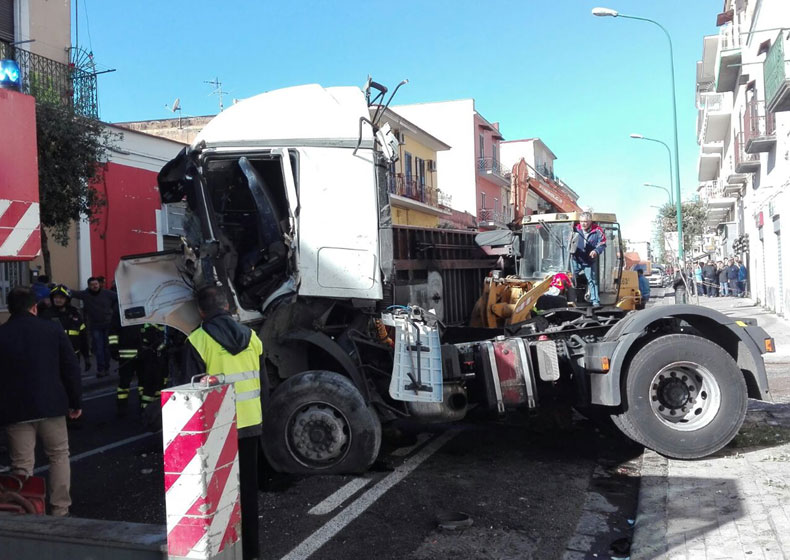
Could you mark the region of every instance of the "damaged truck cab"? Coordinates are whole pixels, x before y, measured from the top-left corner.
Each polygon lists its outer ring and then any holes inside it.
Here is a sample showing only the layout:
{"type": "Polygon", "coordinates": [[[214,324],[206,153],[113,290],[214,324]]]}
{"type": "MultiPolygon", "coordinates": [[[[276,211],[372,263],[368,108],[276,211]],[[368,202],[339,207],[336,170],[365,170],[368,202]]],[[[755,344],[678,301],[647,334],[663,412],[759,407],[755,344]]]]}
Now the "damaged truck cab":
{"type": "MultiPolygon", "coordinates": [[[[212,119],[191,144],[161,170],[158,181],[165,214],[176,216],[162,233],[180,241],[176,250],[123,257],[115,274],[123,324],[152,322],[190,332],[201,323],[192,294],[200,285],[215,284],[226,289],[235,317],[258,331],[264,345],[271,394],[262,395],[264,412],[263,450],[275,470],[298,473],[345,473],[366,471],[379,453],[382,424],[405,416],[427,422],[460,420],[473,405],[502,415],[513,409],[530,409],[561,396],[578,408],[601,407],[630,438],[674,457],[699,457],[716,451],[733,438],[745,416],[747,397],[770,398],[761,354],[774,344],[760,327],[696,306],[663,306],[631,313],[612,306],[597,311],[583,305],[525,313],[524,320],[470,326],[470,319],[488,312],[483,294],[498,258],[475,243],[476,232],[392,225],[390,210],[390,169],[398,151],[396,134],[380,122],[386,88],[370,81],[365,89],[309,85],[268,92],[239,102],[212,119]]],[[[544,227],[522,250],[525,267],[535,255],[552,255],[565,244],[544,227]]],[[[622,298],[623,277],[608,265],[605,273],[622,298]]],[[[532,270],[535,282],[542,282],[543,268],[532,270]]]]}

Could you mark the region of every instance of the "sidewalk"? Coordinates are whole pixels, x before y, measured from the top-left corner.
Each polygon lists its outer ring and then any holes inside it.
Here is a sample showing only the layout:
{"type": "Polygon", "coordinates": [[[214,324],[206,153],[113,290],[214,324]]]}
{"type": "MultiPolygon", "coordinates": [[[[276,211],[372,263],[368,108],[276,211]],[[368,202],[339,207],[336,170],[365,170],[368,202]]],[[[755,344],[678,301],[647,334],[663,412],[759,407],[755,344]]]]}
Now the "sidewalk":
{"type": "MultiPolygon", "coordinates": [[[[763,310],[750,299],[700,297],[699,304],[733,316],[754,318],[776,340],[777,352],[765,358],[771,389],[775,402],[751,401],[744,425],[735,440],[723,450],[703,460],[687,461],[668,459],[649,450],[643,453],[639,502],[630,556],[635,559],[782,559],[790,557],[790,322],[763,310]]],[[[663,303],[672,303],[668,295],[663,303]]]]}

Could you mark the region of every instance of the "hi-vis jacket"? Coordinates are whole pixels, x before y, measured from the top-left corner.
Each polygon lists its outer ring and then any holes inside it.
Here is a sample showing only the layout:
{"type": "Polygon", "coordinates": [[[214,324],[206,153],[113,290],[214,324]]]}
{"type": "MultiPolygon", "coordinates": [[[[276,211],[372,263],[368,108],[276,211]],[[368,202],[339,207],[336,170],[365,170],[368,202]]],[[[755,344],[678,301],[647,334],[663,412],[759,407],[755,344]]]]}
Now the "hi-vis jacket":
{"type": "Polygon", "coordinates": [[[262,419],[261,394],[261,371],[265,371],[263,364],[263,350],[261,341],[251,329],[238,323],[226,312],[204,320],[200,327],[190,334],[185,345],[184,356],[183,381],[187,381],[196,375],[206,374],[215,375],[224,374],[226,382],[233,382],[236,395],[236,405],[238,434],[240,438],[260,435],[262,419]]]}

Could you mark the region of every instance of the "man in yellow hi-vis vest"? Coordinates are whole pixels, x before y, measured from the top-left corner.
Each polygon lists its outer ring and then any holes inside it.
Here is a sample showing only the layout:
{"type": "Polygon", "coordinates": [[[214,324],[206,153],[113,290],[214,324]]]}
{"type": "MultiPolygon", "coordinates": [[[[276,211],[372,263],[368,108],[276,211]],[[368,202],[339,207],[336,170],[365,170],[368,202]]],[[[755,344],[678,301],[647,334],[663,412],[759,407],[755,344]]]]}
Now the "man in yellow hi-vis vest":
{"type": "Polygon", "coordinates": [[[236,322],[230,314],[227,297],[221,287],[207,286],[197,291],[197,300],[202,320],[201,325],[187,337],[184,350],[184,364],[182,375],[188,380],[197,375],[224,375],[227,382],[233,382],[236,395],[237,426],[239,441],[239,462],[240,496],[242,520],[242,551],[244,560],[251,560],[259,557],[258,499],[258,443],[262,428],[261,386],[267,387],[262,344],[257,335],[249,328],[236,322]]]}

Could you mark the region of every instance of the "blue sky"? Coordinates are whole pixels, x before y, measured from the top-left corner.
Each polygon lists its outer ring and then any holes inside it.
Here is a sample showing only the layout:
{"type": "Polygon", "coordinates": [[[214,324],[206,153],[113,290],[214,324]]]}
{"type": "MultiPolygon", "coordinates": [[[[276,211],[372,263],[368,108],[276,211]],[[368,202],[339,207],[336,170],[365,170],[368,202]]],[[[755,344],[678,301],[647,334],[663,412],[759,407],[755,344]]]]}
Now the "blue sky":
{"type": "Polygon", "coordinates": [[[716,33],[715,19],[723,0],[541,0],[501,1],[435,0],[388,2],[369,0],[364,2],[307,0],[290,2],[184,0],[117,2],[102,0],[72,0],[79,5],[79,43],[93,52],[100,67],[117,69],[99,78],[100,118],[110,122],[163,118],[173,115],[164,107],[179,97],[185,115],[213,114],[219,108],[207,82],[218,76],[228,94],[226,102],[276,88],[302,84],[361,85],[368,74],[390,86],[407,77],[411,82],[401,89],[394,103],[400,104],[474,97],[478,111],[491,122],[498,121],[506,140],[540,136],[558,157],[554,171],[581,195],[580,202],[601,211],[616,211],[627,238],[649,239],[654,207],[667,201],[665,192],[641,186],[646,182],[670,186],[667,155],[662,145],[629,139],[629,132],[641,133],[673,144],[668,45],[660,29],[649,23],[623,19],[592,17],[591,8],[601,5],[661,22],[669,31],[674,42],[679,129],[681,186],[685,197],[696,192],[697,161],[695,91],[695,62],[702,57],[702,36],[716,33]]]}

